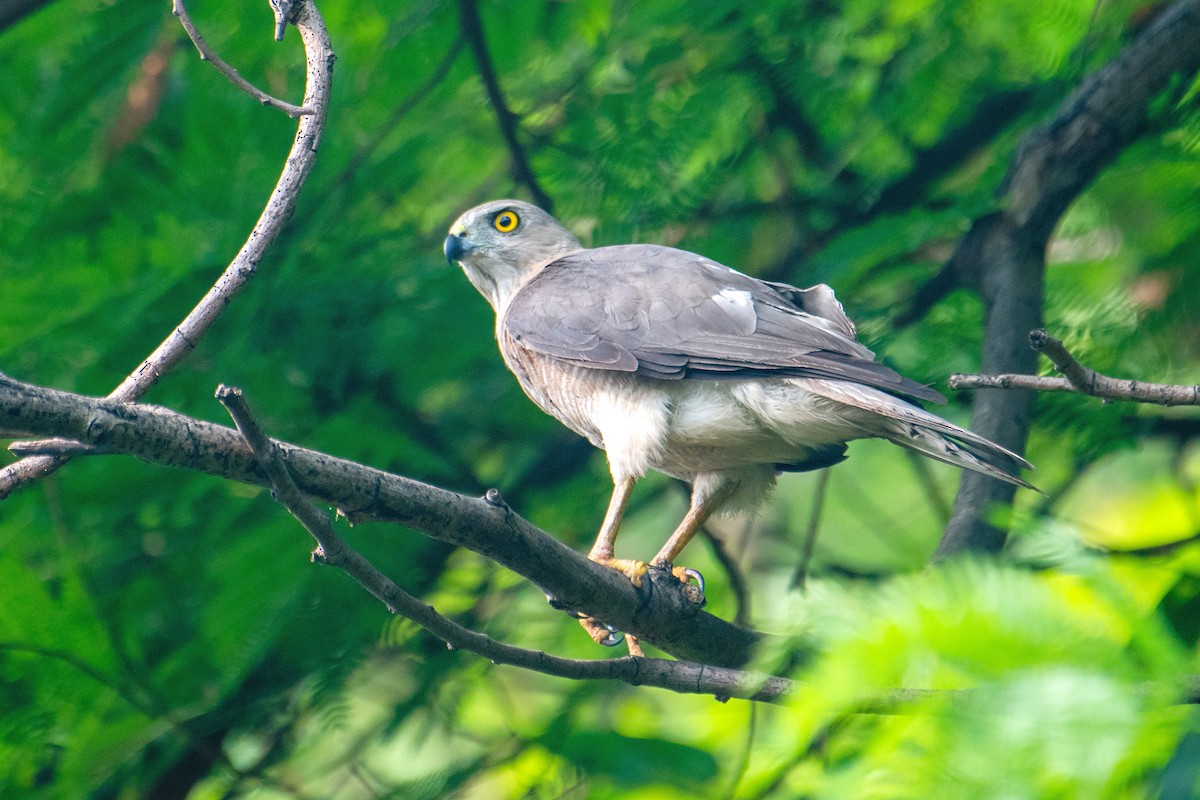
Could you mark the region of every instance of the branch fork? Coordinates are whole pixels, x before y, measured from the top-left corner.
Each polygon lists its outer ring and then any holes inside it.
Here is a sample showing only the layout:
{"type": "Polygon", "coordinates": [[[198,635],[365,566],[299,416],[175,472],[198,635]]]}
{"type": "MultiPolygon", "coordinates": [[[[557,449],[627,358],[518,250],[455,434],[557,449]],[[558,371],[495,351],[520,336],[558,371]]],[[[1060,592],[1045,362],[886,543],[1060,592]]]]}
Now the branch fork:
{"type": "Polygon", "coordinates": [[[1180,405],[1200,405],[1200,385],[1180,385],[1144,382],[1111,378],[1081,364],[1060,341],[1040,327],[1029,333],[1030,348],[1048,357],[1061,376],[1040,376],[1021,374],[978,375],[954,374],[947,381],[952,389],[1022,389],[1038,391],[1071,392],[1097,397],[1105,401],[1119,400],[1171,406],[1180,405]]]}

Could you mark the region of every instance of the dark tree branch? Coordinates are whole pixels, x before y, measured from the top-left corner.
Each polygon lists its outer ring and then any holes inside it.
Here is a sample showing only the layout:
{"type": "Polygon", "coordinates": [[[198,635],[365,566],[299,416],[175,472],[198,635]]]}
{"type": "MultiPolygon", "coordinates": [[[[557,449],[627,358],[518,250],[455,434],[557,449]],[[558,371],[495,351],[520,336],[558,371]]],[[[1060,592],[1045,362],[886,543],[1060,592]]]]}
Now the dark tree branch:
{"type": "Polygon", "coordinates": [[[685,661],[667,661],[662,658],[610,658],[600,661],[587,661],[548,655],[541,651],[504,644],[457,624],[402,589],[342,540],[327,516],[303,496],[284,464],[280,450],[258,426],[240,390],[222,386],[216,392],[269,481],[276,498],[318,542],[312,558],[341,569],[384,604],[392,614],[400,614],[455,648],[472,652],[496,663],[510,664],[561,678],[622,681],[637,686],[658,686],[675,692],[709,694],[722,698],[737,697],[754,700],[777,700],[794,690],[793,682],[775,675],[764,675],[685,661]]]}
{"type": "MultiPolygon", "coordinates": [[[[212,288],[152,354],[108,396],[118,402],[134,402],[143,396],[159,379],[192,351],[224,309],[255,273],[267,249],[293,214],[299,193],[314,163],[327,112],[334,56],[324,23],[312,0],[302,0],[293,22],[301,34],[306,56],[307,72],[304,106],[313,112],[301,117],[294,142],[278,181],[247,240],[212,288]]],[[[0,471],[0,500],[20,487],[52,473],[69,460],[67,454],[26,457],[0,471]]]]}
{"type": "Polygon", "coordinates": [[[819,470],[813,492],[813,503],[804,537],[799,561],[789,583],[789,589],[804,591],[813,556],[815,551],[815,544],[819,531],[824,504],[828,491],[828,481],[831,473],[829,469],[819,470]]]}
{"type": "Polygon", "coordinates": [[[314,113],[312,108],[307,106],[298,106],[278,99],[260,90],[240,75],[238,71],[214,53],[208,46],[191,19],[182,0],[173,0],[172,13],[177,17],[188,36],[195,46],[202,60],[210,63],[233,84],[265,106],[272,107],[281,110],[293,119],[314,113]]]}
{"type": "Polygon", "coordinates": [[[518,117],[509,108],[502,92],[495,69],[488,50],[476,0],[459,0],[461,31],[470,46],[490,104],[496,116],[500,131],[510,154],[514,176],[530,193],[534,202],[549,213],[553,213],[553,201],[540,186],[517,134],[518,117]]]}
{"type": "Polygon", "coordinates": [[[263,433],[239,389],[221,386],[215,395],[229,412],[247,445],[269,480],[275,498],[305,527],[319,544],[312,557],[341,569],[385,605],[390,612],[414,621],[452,647],[472,652],[493,661],[565,678],[617,680],[634,685],[654,686],[682,693],[711,694],[719,698],[737,697],[752,700],[775,701],[796,689],[792,681],[784,678],[688,662],[634,657],[619,659],[593,660],[569,659],[501,643],[452,621],[402,589],[339,537],[328,517],[305,498],[292,479],[276,445],[263,433]]]}
{"type": "Polygon", "coordinates": [[[16,23],[29,14],[48,4],[52,0],[0,0],[0,32],[16,23]]]}
{"type": "Polygon", "coordinates": [[[769,125],[781,127],[789,133],[799,148],[802,158],[816,170],[824,169],[832,174],[842,188],[847,189],[859,183],[861,178],[847,168],[833,170],[833,161],[818,127],[809,120],[804,110],[792,97],[784,71],[764,58],[751,45],[746,60],[747,66],[767,90],[772,107],[767,120],[769,125]]]}
{"type": "MultiPolygon", "coordinates": [[[[649,600],[621,574],[592,562],[515,514],[492,492],[489,500],[472,498],[310,450],[276,442],[302,493],[339,509],[356,519],[396,522],[453,545],[471,549],[526,577],[564,607],[580,610],[637,635],[679,658],[715,666],[738,667],[748,663],[763,635],[720,620],[689,601],[680,583],[671,576],[653,581],[649,600]]],[[[63,436],[87,444],[132,455],[154,464],[187,468],[250,484],[269,485],[267,476],[235,430],[183,416],[157,406],[124,403],[108,398],[91,398],[28,385],[0,376],[0,427],[22,428],[40,436],[63,436]]]]}
{"type": "Polygon", "coordinates": [[[902,176],[882,189],[864,216],[903,210],[916,203],[932,184],[958,167],[982,147],[993,140],[1026,110],[1037,93],[1037,86],[1001,90],[983,98],[965,121],[947,131],[938,141],[926,148],[916,150],[911,168],[902,176]]]}
{"type": "Polygon", "coordinates": [[[939,303],[948,295],[960,286],[959,276],[956,271],[950,264],[946,264],[936,273],[917,288],[904,308],[892,320],[892,327],[897,330],[905,328],[916,323],[922,319],[939,303]]]}
{"type": "Polygon", "coordinates": [[[1115,379],[1101,374],[1079,363],[1060,341],[1051,336],[1043,329],[1035,329],[1029,333],[1029,344],[1034,351],[1044,353],[1064,377],[1017,374],[991,375],[974,375],[954,374],[948,380],[950,387],[956,389],[998,388],[1003,389],[1026,389],[1036,391],[1056,391],[1080,393],[1108,400],[1122,400],[1171,406],[1176,405],[1200,405],[1200,385],[1176,385],[1115,379]]]}
{"type": "Polygon", "coordinates": [[[750,617],[750,597],[746,578],[736,558],[731,552],[725,541],[706,524],[700,530],[714,557],[725,571],[729,582],[729,587],[734,597],[735,603],[734,623],[741,626],[748,626],[750,617]]]}
{"type": "MultiPolygon", "coordinates": [[[[1041,325],[1045,248],[1059,218],[1080,191],[1125,147],[1138,138],[1148,125],[1151,102],[1175,75],[1192,76],[1200,66],[1200,0],[1182,0],[1166,11],[1115,59],[1080,85],[1045,126],[1031,132],[1022,140],[999,191],[999,210],[976,220],[947,265],[963,283],[978,287],[984,303],[985,327],[981,371],[987,374],[1032,374],[1037,356],[1026,346],[1025,332],[1041,325]]],[[[1011,503],[1015,488],[972,472],[962,476],[953,514],[934,557],[939,559],[964,550],[999,551],[1007,534],[986,521],[991,508],[1011,503]]],[[[971,429],[1019,454],[1023,452],[1031,423],[1034,393],[981,390],[976,400],[971,429]]]]}
{"type": "MultiPolygon", "coordinates": [[[[796,693],[800,686],[787,678],[703,663],[629,657],[594,661],[569,659],[507,645],[458,625],[402,590],[345,543],[325,516],[305,498],[357,507],[360,517],[399,522],[493,559],[588,611],[605,609],[606,618],[622,621],[618,615],[641,599],[630,583],[615,571],[596,565],[516,516],[497,499],[476,500],[330,456],[268,439],[251,417],[238,393],[223,388],[217,393],[237,421],[238,430],[192,419],[157,406],[118,403],[108,398],[90,398],[24,384],[0,374],[0,420],[43,435],[65,434],[166,466],[176,466],[272,488],[278,498],[312,533],[320,545],[314,557],[341,568],[394,612],[411,619],[449,644],[497,662],[576,680],[612,680],[681,692],[776,702],[796,693]]],[[[740,650],[743,660],[760,636],[697,612],[681,617],[663,597],[673,578],[656,585],[649,606],[624,615],[654,628],[676,627],[675,641],[656,641],[659,646],[708,654],[726,660],[740,650]],[[688,630],[700,630],[701,637],[689,637],[688,630]]],[[[866,696],[844,713],[895,713],[903,706],[948,694],[936,689],[898,688],[866,696]]],[[[65,660],[118,690],[139,709],[142,701],[72,657],[65,660]]],[[[1200,678],[1192,677],[1181,697],[1181,702],[1200,702],[1200,678]]],[[[0,649],[49,653],[21,643],[0,643],[0,649]]]]}
{"type": "MultiPolygon", "coordinates": [[[[976,152],[991,141],[1028,108],[1040,88],[1031,86],[998,91],[983,98],[963,122],[946,131],[940,139],[928,147],[914,150],[911,169],[880,189],[858,186],[862,179],[847,170],[840,171],[835,178],[843,196],[831,205],[836,221],[816,235],[810,235],[764,274],[778,280],[789,279],[797,264],[807,263],[813,255],[838,235],[879,215],[901,211],[912,206],[932,184],[951,173],[976,152]]],[[[893,323],[898,329],[916,322],[947,294],[958,286],[957,275],[944,269],[919,290],[909,307],[899,313],[893,323]]],[[[810,123],[794,128],[794,104],[783,94],[783,106],[779,101],[783,89],[770,83],[771,72],[763,72],[763,77],[777,102],[771,121],[783,124],[808,152],[820,153],[822,144],[814,140],[806,142],[803,137],[816,135],[810,123]]],[[[741,209],[732,209],[721,213],[758,213],[765,209],[801,211],[812,208],[812,198],[798,199],[791,197],[768,204],[749,204],[741,209]]]]}

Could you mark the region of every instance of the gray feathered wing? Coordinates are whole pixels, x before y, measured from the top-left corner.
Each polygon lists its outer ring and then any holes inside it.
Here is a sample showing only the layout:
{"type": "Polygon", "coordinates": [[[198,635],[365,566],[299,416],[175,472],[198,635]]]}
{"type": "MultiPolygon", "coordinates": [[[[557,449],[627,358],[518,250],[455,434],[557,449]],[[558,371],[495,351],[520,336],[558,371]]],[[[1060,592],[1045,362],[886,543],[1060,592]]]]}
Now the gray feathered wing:
{"type": "Polygon", "coordinates": [[[872,352],[856,340],[854,327],[827,285],[804,289],[754,279],[696,254],[656,245],[624,245],[579,251],[550,264],[518,291],[505,313],[504,326],[508,335],[522,347],[583,367],[633,373],[664,380],[748,378],[783,375],[857,382],[895,394],[944,403],[942,395],[876,362],[872,352]]]}

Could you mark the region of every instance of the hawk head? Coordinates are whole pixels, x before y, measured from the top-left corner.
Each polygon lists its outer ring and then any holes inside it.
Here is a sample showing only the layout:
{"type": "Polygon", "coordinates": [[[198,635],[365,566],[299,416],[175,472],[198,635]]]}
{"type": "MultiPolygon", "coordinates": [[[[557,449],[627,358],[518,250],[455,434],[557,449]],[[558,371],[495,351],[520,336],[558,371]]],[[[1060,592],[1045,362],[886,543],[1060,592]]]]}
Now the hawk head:
{"type": "Polygon", "coordinates": [[[452,225],[444,245],[444,252],[448,261],[460,265],[472,283],[497,311],[505,307],[519,288],[548,264],[582,248],[574,236],[545,211],[526,202],[508,199],[489,202],[468,210],[452,225]]]}

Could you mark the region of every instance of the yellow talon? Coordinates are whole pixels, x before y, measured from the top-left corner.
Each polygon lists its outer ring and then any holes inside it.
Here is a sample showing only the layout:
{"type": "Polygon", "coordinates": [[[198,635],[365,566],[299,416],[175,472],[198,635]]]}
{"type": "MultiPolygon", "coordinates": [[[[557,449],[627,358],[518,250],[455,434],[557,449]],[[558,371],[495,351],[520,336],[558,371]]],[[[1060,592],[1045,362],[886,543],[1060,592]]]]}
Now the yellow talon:
{"type": "Polygon", "coordinates": [[[592,558],[597,563],[615,570],[625,575],[636,588],[641,589],[643,585],[643,579],[649,569],[644,561],[629,559],[610,558],[592,558]]]}

